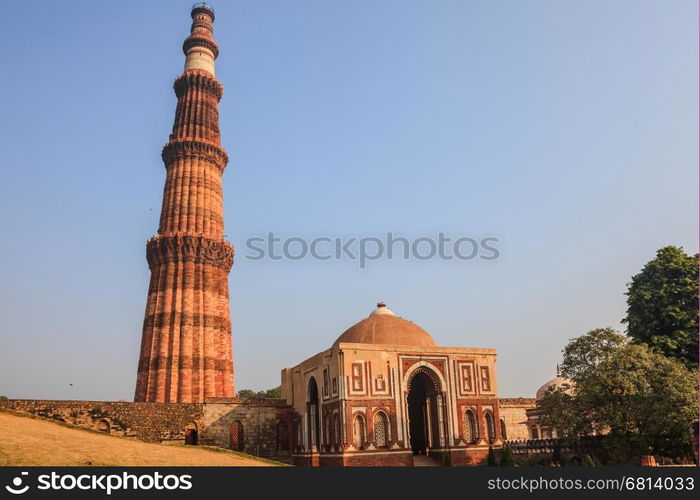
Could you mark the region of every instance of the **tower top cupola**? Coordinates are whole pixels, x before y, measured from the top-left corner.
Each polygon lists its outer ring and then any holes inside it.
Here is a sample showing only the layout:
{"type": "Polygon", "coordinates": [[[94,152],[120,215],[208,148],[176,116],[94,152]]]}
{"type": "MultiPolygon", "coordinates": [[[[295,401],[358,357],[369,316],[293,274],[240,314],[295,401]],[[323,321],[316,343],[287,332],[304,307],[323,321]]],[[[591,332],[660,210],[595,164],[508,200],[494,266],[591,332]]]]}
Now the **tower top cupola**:
{"type": "Polygon", "coordinates": [[[185,71],[196,69],[206,71],[215,76],[215,66],[214,62],[218,55],[218,46],[214,40],[213,35],[213,24],[215,17],[213,8],[208,4],[204,2],[193,4],[191,15],[193,21],[191,27],[191,33],[185,40],[183,44],[183,51],[186,56],[185,67],[185,71]]]}
{"type": "Polygon", "coordinates": [[[193,5],[191,13],[193,20],[197,14],[201,14],[210,15],[212,22],[215,17],[215,12],[212,6],[205,2],[198,2],[193,5]]]}

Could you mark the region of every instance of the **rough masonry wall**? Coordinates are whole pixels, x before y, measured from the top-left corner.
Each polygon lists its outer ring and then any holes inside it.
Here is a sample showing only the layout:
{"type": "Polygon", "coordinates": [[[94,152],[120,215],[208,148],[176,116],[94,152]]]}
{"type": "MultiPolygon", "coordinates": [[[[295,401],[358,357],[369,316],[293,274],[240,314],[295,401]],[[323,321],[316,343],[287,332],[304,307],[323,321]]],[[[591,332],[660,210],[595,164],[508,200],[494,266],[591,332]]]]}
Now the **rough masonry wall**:
{"type": "Polygon", "coordinates": [[[83,401],[37,400],[0,400],[0,409],[8,409],[26,413],[95,430],[105,430],[104,423],[108,424],[109,433],[113,435],[136,438],[148,442],[184,442],[184,428],[193,423],[199,427],[202,427],[202,404],[173,404],[83,401]]]}
{"type": "Polygon", "coordinates": [[[292,441],[292,423],[294,412],[282,399],[274,399],[254,401],[250,400],[238,400],[234,398],[219,398],[222,402],[211,402],[204,405],[202,418],[205,425],[203,434],[210,443],[216,446],[242,451],[259,456],[272,457],[283,461],[287,458],[291,459],[292,441]]]}
{"type": "Polygon", "coordinates": [[[197,403],[102,402],[98,401],[22,400],[0,400],[0,410],[8,409],[79,426],[84,428],[106,432],[112,435],[133,438],[148,442],[161,443],[185,443],[185,428],[197,429],[199,444],[212,445],[282,460],[291,460],[291,434],[293,410],[281,399],[251,400],[235,398],[219,398],[218,402],[201,404],[197,403]],[[242,433],[234,425],[235,421],[241,425],[242,433]],[[239,445],[237,441],[239,437],[243,438],[239,445]]]}

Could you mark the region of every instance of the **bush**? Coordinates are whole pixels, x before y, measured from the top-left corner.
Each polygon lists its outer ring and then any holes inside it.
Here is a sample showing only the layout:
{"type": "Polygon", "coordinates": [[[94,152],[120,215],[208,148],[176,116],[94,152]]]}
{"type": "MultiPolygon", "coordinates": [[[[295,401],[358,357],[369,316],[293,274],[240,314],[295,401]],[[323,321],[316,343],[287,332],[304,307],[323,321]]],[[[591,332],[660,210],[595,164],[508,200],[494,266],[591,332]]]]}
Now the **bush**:
{"type": "Polygon", "coordinates": [[[492,447],[490,445],[489,448],[487,459],[487,465],[490,466],[497,466],[498,464],[496,456],[494,451],[492,447]]]}
{"type": "Polygon", "coordinates": [[[512,450],[509,445],[506,445],[503,451],[503,456],[502,460],[500,464],[502,466],[507,466],[511,467],[515,465],[512,450]]]}
{"type": "Polygon", "coordinates": [[[561,452],[561,447],[559,443],[557,443],[554,448],[552,456],[552,459],[553,465],[563,465],[563,460],[561,452]]]}

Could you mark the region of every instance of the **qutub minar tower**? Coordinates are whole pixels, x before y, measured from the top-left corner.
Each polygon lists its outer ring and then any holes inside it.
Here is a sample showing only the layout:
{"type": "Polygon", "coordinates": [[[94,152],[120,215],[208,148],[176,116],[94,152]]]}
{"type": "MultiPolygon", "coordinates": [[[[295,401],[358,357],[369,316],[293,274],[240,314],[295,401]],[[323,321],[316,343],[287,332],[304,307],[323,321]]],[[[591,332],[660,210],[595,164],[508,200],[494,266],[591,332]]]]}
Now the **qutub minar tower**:
{"type": "Polygon", "coordinates": [[[167,171],[158,234],[147,243],[147,258],[151,274],[144,321],[135,395],[135,401],[162,402],[204,402],[205,397],[234,397],[231,329],[228,286],[228,274],[233,264],[234,252],[232,245],[224,241],[222,175],[228,160],[227,154],[221,146],[218,115],[218,104],[224,89],[215,76],[215,62],[219,49],[213,38],[214,12],[206,3],[193,5],[191,35],[184,40],[183,49],[186,56],[184,72],[175,81],[174,90],[178,100],[172,133],[161,154],[167,171]]]}

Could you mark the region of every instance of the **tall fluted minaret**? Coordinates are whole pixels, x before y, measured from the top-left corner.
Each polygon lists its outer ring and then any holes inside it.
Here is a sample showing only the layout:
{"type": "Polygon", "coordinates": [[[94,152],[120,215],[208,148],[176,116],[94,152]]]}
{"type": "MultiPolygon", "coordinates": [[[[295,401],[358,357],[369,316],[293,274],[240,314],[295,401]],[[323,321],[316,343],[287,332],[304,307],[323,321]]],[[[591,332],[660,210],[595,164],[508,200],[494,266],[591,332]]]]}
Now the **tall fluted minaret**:
{"type": "Polygon", "coordinates": [[[162,158],[167,172],[158,234],[147,243],[147,258],[151,274],[144,321],[135,395],[135,401],[164,402],[203,402],[206,397],[234,397],[232,346],[228,285],[228,274],[233,264],[234,248],[224,240],[222,176],[228,157],[220,142],[218,107],[224,89],[215,76],[215,60],[218,55],[218,47],[213,38],[214,10],[204,2],[193,5],[191,35],[184,40],[183,49],[186,56],[184,72],[175,80],[174,89],[178,100],[172,133],[162,152],[162,158]]]}

